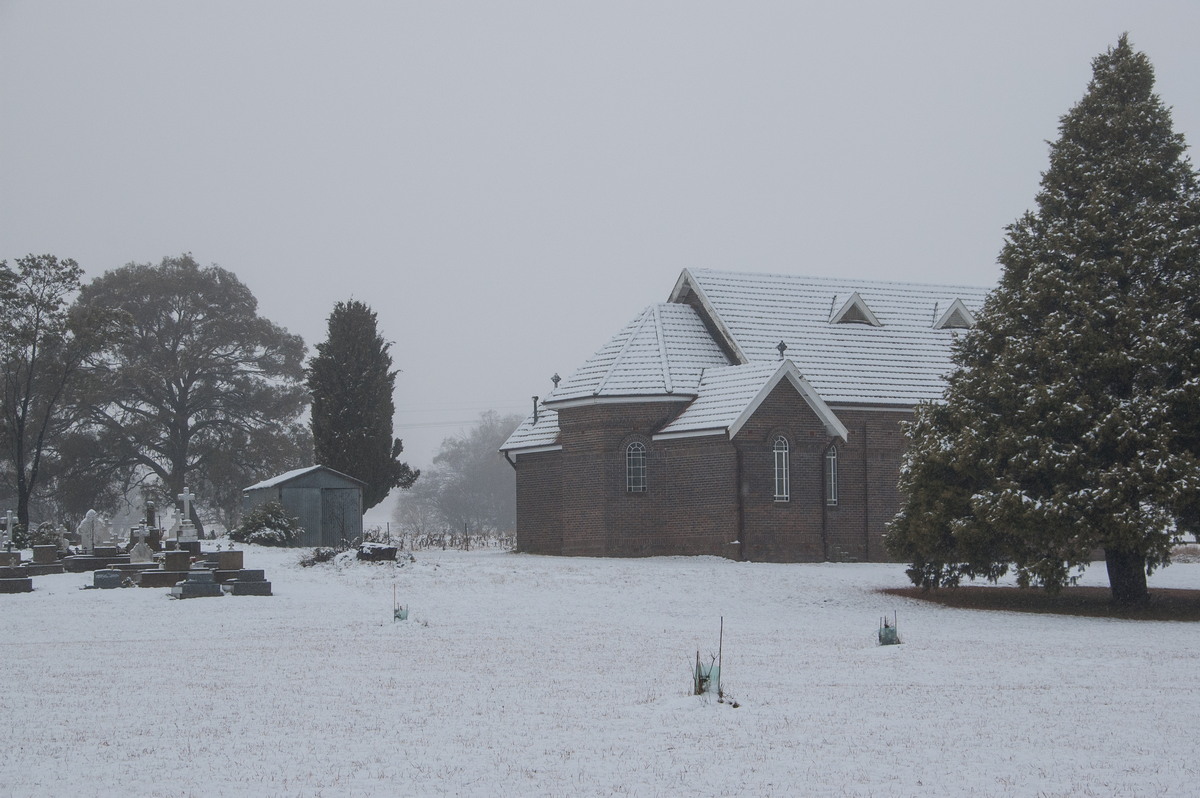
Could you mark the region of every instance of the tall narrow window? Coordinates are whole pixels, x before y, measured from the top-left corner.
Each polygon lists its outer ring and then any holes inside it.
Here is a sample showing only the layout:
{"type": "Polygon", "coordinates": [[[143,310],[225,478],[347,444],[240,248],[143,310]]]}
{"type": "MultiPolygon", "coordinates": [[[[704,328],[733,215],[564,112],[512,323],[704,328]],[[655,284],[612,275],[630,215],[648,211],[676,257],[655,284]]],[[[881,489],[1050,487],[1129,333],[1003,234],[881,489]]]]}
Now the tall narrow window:
{"type": "Polygon", "coordinates": [[[838,499],[837,446],[830,446],[826,454],[826,471],[825,475],[826,487],[826,505],[838,505],[838,499]]]}
{"type": "Polygon", "coordinates": [[[776,502],[788,502],[790,498],[789,453],[789,444],[785,437],[777,436],[773,444],[774,464],[774,498],[776,502]]]}
{"type": "Polygon", "coordinates": [[[626,462],[627,492],[646,492],[647,488],[646,453],[646,446],[642,443],[634,441],[628,445],[626,451],[626,462]]]}

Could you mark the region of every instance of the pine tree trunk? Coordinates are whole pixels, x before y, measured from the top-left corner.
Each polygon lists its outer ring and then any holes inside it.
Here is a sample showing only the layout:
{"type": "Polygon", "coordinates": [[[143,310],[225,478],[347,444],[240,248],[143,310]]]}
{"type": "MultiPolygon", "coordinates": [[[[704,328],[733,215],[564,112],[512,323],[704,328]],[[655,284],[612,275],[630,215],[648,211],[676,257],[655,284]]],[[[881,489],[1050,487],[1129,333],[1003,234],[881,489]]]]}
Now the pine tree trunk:
{"type": "Polygon", "coordinates": [[[1129,550],[1105,548],[1105,558],[1113,602],[1120,604],[1133,604],[1149,600],[1149,594],[1147,589],[1145,559],[1144,555],[1129,550]]]}

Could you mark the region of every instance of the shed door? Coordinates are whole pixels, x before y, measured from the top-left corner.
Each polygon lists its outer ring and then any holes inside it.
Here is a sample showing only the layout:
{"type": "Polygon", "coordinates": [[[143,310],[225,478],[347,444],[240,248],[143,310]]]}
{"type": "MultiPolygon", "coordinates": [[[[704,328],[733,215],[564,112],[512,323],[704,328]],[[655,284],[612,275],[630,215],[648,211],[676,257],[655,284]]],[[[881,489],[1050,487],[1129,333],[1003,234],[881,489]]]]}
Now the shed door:
{"type": "Polygon", "coordinates": [[[323,545],[336,546],[344,541],[348,543],[356,542],[361,536],[361,512],[359,508],[359,491],[354,489],[326,488],[321,491],[323,535],[326,541],[323,545]]]}

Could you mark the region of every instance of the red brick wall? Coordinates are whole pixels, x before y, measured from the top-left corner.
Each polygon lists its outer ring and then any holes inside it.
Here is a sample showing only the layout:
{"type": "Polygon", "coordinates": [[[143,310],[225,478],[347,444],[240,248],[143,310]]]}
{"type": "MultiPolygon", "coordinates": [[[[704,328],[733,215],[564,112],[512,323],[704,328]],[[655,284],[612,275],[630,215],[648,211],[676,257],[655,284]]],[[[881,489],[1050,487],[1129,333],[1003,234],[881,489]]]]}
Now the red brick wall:
{"type": "Polygon", "coordinates": [[[516,547],[519,551],[542,554],[561,554],[563,543],[563,514],[561,453],[557,451],[521,455],[514,460],[516,464],[516,547]]]}
{"type": "Polygon", "coordinates": [[[733,440],[742,453],[743,467],[742,487],[744,506],[743,553],[745,559],[757,561],[824,561],[826,557],[822,526],[822,501],[821,492],[824,452],[831,438],[805,401],[790,383],[782,381],[770,394],[733,440]],[[790,501],[778,503],[774,497],[774,441],[779,434],[789,441],[790,501]]]}
{"type": "Polygon", "coordinates": [[[518,549],[529,552],[588,556],[719,555],[764,561],[883,560],[883,529],[898,508],[897,475],[904,442],[898,425],[908,414],[847,409],[835,411],[850,432],[848,441],[838,441],[839,502],[831,507],[825,501],[825,456],[832,439],[797,390],[785,381],[776,387],[731,443],[722,435],[654,441],[651,436],[684,407],[674,403],[599,404],[559,410],[561,452],[517,456],[518,549]],[[627,493],[625,447],[635,439],[647,446],[647,492],[627,493]],[[773,439],[783,433],[790,445],[790,502],[775,502],[773,439]]]}
{"type": "Polygon", "coordinates": [[[835,412],[850,432],[848,444],[839,447],[840,494],[838,507],[827,507],[827,523],[831,544],[830,559],[850,559],[872,561],[884,561],[888,559],[883,547],[883,537],[887,524],[899,509],[901,499],[897,485],[901,458],[907,445],[899,424],[912,418],[910,412],[840,409],[834,408],[835,412]]]}

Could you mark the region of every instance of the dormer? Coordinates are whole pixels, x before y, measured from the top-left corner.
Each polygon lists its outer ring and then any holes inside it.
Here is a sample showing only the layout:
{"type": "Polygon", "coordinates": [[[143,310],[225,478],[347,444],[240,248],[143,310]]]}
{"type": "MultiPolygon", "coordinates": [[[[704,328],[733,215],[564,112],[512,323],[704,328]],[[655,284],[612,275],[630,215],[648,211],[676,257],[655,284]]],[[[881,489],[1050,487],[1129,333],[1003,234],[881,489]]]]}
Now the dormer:
{"type": "MultiPolygon", "coordinates": [[[[847,323],[864,324],[876,327],[882,327],[881,323],[858,293],[854,292],[837,311],[833,313],[830,319],[830,323],[837,324],[847,323]]],[[[836,306],[837,297],[835,296],[834,303],[836,306]]]]}
{"type": "Polygon", "coordinates": [[[933,324],[933,329],[969,329],[975,325],[975,317],[963,303],[960,299],[956,298],[933,324]]]}

